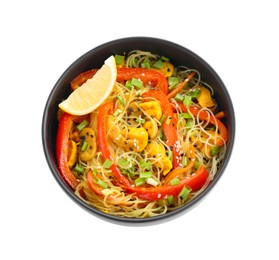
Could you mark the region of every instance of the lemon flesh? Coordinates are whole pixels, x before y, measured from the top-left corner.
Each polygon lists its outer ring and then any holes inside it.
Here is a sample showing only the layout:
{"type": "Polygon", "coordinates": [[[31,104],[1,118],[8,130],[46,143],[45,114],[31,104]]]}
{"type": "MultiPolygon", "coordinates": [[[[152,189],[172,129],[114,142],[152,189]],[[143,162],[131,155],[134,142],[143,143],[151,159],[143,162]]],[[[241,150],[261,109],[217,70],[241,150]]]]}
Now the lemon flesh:
{"type": "Polygon", "coordinates": [[[109,58],[105,60],[104,64],[91,79],[88,79],[85,83],[70,94],[68,98],[59,104],[59,108],[68,113],[74,115],[79,115],[77,116],[88,114],[98,108],[110,94],[112,92],[114,85],[116,81],[117,73],[116,65],[114,56],[110,56],[109,58]]]}

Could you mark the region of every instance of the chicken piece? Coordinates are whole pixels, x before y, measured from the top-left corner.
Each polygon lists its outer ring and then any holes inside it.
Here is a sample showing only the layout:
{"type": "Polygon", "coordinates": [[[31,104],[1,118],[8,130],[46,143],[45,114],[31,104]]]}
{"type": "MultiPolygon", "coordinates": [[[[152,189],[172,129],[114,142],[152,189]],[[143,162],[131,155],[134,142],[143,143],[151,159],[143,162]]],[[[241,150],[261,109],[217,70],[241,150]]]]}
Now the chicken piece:
{"type": "Polygon", "coordinates": [[[158,132],[158,128],[157,123],[153,120],[151,121],[150,120],[146,121],[143,125],[143,129],[144,127],[148,133],[148,134],[150,138],[150,139],[154,139],[157,136],[158,132]]]}
{"type": "Polygon", "coordinates": [[[121,135],[124,136],[125,139],[129,141],[127,143],[124,147],[125,150],[132,151],[140,152],[141,151],[147,146],[148,138],[148,134],[146,130],[142,127],[137,128],[135,127],[128,127],[127,129],[123,129],[121,132],[121,135]]]}
{"type": "Polygon", "coordinates": [[[202,86],[200,88],[200,94],[197,98],[198,101],[201,106],[201,107],[206,108],[214,107],[216,105],[214,99],[212,98],[210,90],[202,86]]]}
{"type": "Polygon", "coordinates": [[[155,142],[157,141],[152,141],[151,143],[147,145],[146,149],[148,153],[149,157],[155,158],[156,160],[154,163],[155,166],[162,169],[163,171],[163,175],[166,175],[172,168],[172,163],[168,156],[167,157],[166,152],[164,147],[162,144],[155,142]]]}
{"type": "Polygon", "coordinates": [[[95,156],[97,148],[96,140],[96,136],[94,131],[92,128],[88,127],[85,128],[80,131],[80,136],[81,142],[79,148],[79,157],[82,161],[86,161],[86,162],[90,160],[95,156]]]}
{"type": "Polygon", "coordinates": [[[160,103],[157,101],[147,101],[149,102],[144,102],[139,104],[139,107],[144,110],[147,114],[157,119],[158,120],[160,120],[162,116],[162,109],[160,103]]]}

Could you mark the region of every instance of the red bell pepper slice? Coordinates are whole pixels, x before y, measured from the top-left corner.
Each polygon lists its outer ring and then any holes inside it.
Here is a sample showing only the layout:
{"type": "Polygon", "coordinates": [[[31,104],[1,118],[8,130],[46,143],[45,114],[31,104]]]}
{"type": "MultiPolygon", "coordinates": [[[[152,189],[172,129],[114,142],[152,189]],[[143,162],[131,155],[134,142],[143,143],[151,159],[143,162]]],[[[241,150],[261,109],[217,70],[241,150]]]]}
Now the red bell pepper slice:
{"type": "MultiPolygon", "coordinates": [[[[95,184],[93,173],[91,169],[90,169],[87,174],[87,181],[90,189],[95,193],[99,195],[103,196],[102,190],[104,189],[101,186],[96,183],[95,184]]],[[[100,177],[100,173],[99,175],[96,177],[100,177]]]]}
{"type": "Polygon", "coordinates": [[[210,114],[204,110],[202,110],[199,108],[195,106],[190,106],[186,107],[183,103],[178,102],[178,104],[180,108],[183,112],[191,113],[194,117],[200,116],[198,117],[202,120],[208,121],[209,119],[209,122],[217,127],[218,127],[219,132],[221,139],[220,137],[217,141],[217,145],[219,146],[222,146],[228,139],[228,132],[226,126],[217,118],[211,114],[210,114]]]}
{"type": "Polygon", "coordinates": [[[160,72],[152,69],[138,68],[118,68],[117,71],[117,81],[122,82],[120,81],[125,81],[130,80],[133,78],[140,79],[142,80],[144,84],[151,84],[151,86],[155,87],[161,90],[164,94],[168,94],[168,83],[164,75],[160,72]]]}
{"type": "MultiPolygon", "coordinates": [[[[108,102],[102,104],[99,109],[98,120],[97,124],[98,132],[98,142],[102,155],[105,160],[107,159],[113,161],[115,161],[114,160],[109,150],[108,145],[107,138],[106,119],[108,114],[113,114],[114,104],[113,102],[108,102]]],[[[114,175],[118,180],[121,183],[127,186],[131,185],[128,179],[123,175],[115,163],[110,168],[112,171],[114,175]]]]}
{"type": "Polygon", "coordinates": [[[162,108],[163,115],[167,116],[166,117],[163,123],[162,127],[167,140],[167,144],[171,147],[173,154],[173,168],[177,168],[179,166],[180,162],[180,147],[178,147],[178,139],[176,125],[177,127],[177,121],[175,115],[174,115],[172,107],[166,95],[161,91],[157,89],[155,89],[147,92],[142,95],[143,98],[149,98],[149,97],[157,99],[160,103],[162,108]]]}
{"type": "Polygon", "coordinates": [[[70,186],[74,191],[79,183],[79,181],[71,171],[68,165],[68,144],[69,136],[71,129],[73,125],[74,116],[71,115],[65,112],[61,115],[59,122],[57,135],[56,144],[56,155],[58,163],[59,170],[61,175],[70,186]]]}
{"type": "Polygon", "coordinates": [[[90,70],[83,72],[77,76],[74,80],[71,81],[71,89],[74,90],[81,86],[84,83],[89,79],[93,77],[96,73],[99,70],[97,69],[93,69],[91,70],[90,70]]]}
{"type": "MultiPolygon", "coordinates": [[[[151,86],[155,87],[155,86],[159,89],[164,93],[167,94],[168,90],[168,83],[164,75],[160,72],[152,69],[136,68],[118,68],[117,71],[117,81],[121,82],[124,81],[130,80],[133,78],[140,79],[142,80],[144,84],[151,84],[151,86]]],[[[72,90],[74,90],[79,87],[89,79],[93,77],[99,69],[93,69],[84,72],[80,74],[71,82],[71,86],[72,90]]]]}
{"type": "Polygon", "coordinates": [[[175,197],[177,197],[182,189],[184,188],[182,187],[187,187],[191,188],[192,191],[196,191],[202,188],[206,182],[208,178],[209,174],[207,170],[202,166],[200,166],[196,173],[189,178],[185,178],[181,179],[179,184],[175,185],[170,184],[166,186],[154,187],[149,188],[145,187],[126,187],[126,191],[130,193],[135,193],[138,198],[151,201],[158,200],[164,198],[171,195],[175,197]]]}

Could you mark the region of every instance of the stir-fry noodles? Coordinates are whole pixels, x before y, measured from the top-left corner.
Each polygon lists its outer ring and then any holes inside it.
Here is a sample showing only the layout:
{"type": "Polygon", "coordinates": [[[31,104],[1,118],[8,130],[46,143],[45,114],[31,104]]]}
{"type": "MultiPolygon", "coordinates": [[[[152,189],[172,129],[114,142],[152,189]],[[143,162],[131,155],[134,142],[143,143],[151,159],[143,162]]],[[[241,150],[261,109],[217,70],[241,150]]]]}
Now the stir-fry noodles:
{"type": "MultiPolygon", "coordinates": [[[[224,158],[228,136],[227,129],[221,121],[225,114],[219,109],[215,99],[213,88],[203,81],[199,71],[185,66],[175,67],[167,57],[161,56],[145,51],[135,50],[125,55],[119,54],[114,55],[117,68],[117,78],[110,96],[92,113],[81,116],[74,116],[60,110],[58,114],[59,124],[57,139],[57,155],[60,173],[74,190],[76,195],[90,205],[106,213],[121,217],[138,218],[152,217],[174,210],[187,203],[203,191],[213,179],[224,158]]],[[[98,69],[94,68],[81,74],[72,81],[71,87],[74,91],[94,75],[98,69]]]]}

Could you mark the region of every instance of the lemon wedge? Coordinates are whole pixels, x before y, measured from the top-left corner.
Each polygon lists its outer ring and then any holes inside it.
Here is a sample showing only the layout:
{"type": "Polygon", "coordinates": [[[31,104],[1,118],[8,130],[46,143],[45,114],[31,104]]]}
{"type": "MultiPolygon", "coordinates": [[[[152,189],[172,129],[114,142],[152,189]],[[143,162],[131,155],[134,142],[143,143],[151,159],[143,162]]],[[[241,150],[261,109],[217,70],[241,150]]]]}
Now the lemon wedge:
{"type": "Polygon", "coordinates": [[[90,113],[99,107],[110,94],[112,92],[115,82],[116,82],[117,72],[116,64],[114,56],[110,56],[109,58],[105,60],[104,64],[91,79],[88,79],[85,83],[70,94],[68,98],[59,104],[59,108],[68,113],[74,115],[84,115],[90,113]]]}

